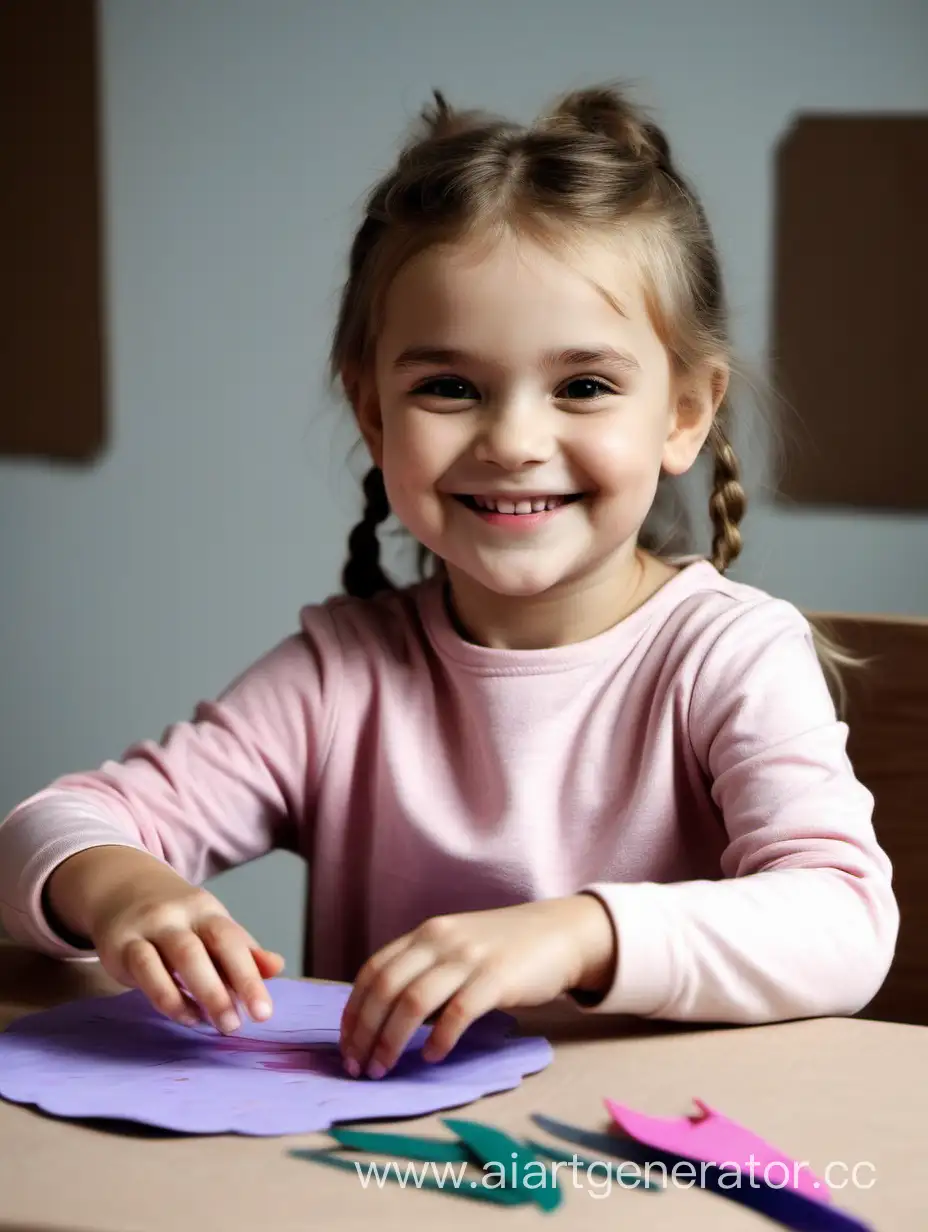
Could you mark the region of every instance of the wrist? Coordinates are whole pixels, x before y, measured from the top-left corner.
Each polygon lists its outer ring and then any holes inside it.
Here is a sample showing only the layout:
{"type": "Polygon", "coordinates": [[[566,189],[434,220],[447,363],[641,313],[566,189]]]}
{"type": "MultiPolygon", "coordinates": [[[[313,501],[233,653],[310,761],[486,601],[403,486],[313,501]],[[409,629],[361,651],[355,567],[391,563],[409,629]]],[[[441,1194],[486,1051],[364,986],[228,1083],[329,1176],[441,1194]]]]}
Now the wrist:
{"type": "Polygon", "coordinates": [[[571,990],[588,994],[604,994],[613,983],[618,959],[618,941],[612,919],[603,902],[595,895],[588,892],[581,892],[566,900],[570,904],[575,922],[578,960],[571,990]]]}
{"type": "Polygon", "coordinates": [[[69,939],[75,944],[82,940],[92,943],[101,919],[110,917],[118,911],[123,903],[127,904],[137,899],[140,883],[168,879],[175,883],[180,876],[151,854],[131,847],[116,845],[102,845],[87,849],[67,858],[53,870],[46,882],[43,893],[43,902],[51,917],[48,923],[60,931],[70,934],[69,939]]]}

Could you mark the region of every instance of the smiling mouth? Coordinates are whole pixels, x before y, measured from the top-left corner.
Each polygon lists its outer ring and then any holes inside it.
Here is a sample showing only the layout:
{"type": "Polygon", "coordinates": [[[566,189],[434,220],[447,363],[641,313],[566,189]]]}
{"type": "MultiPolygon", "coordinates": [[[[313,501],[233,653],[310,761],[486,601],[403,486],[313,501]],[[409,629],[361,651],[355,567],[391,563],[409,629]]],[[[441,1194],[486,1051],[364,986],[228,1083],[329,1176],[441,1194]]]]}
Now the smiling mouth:
{"type": "Polygon", "coordinates": [[[495,498],[462,494],[456,494],[455,499],[473,511],[485,514],[499,514],[511,516],[523,516],[550,512],[583,499],[584,493],[575,493],[544,496],[534,496],[522,498],[495,498]]]}

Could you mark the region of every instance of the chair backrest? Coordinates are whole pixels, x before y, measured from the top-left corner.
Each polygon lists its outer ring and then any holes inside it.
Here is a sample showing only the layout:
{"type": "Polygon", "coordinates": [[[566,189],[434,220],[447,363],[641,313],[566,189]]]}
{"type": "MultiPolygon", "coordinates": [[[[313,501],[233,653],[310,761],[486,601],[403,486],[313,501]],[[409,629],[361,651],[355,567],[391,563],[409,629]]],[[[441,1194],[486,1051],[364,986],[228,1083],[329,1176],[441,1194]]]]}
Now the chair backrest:
{"type": "Polygon", "coordinates": [[[847,693],[846,719],[849,725],[849,755],[858,776],[875,796],[874,822],[877,838],[893,863],[894,887],[902,918],[895,960],[883,988],[860,1016],[928,1025],[928,835],[925,821],[928,810],[928,619],[812,613],[811,618],[821,621],[844,647],[869,661],[863,668],[844,670],[847,693]]]}

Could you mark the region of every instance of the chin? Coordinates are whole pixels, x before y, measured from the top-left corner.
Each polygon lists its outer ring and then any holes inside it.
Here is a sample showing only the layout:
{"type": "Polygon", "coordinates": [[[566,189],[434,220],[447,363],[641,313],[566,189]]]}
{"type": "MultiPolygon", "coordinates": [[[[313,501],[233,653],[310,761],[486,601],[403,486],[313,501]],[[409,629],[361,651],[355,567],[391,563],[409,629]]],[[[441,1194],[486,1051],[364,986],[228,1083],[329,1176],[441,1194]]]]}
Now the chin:
{"type": "Polygon", "coordinates": [[[483,588],[502,598],[523,599],[539,598],[566,580],[564,572],[532,568],[505,567],[501,565],[491,569],[483,568],[469,569],[465,567],[461,570],[483,588]]]}

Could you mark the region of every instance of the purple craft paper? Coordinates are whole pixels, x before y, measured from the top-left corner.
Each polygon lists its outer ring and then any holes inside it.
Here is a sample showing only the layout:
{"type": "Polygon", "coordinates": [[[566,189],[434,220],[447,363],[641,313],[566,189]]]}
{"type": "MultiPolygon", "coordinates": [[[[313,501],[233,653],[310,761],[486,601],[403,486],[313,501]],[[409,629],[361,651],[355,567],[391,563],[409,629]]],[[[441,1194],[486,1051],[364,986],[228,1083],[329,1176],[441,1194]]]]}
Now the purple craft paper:
{"type": "Polygon", "coordinates": [[[34,1105],[58,1117],[126,1120],[188,1134],[236,1133],[255,1136],[275,1136],[323,1130],[338,1122],[420,1115],[464,1105],[485,1095],[514,1088],[524,1076],[544,1069],[553,1058],[553,1049],[543,1037],[516,1037],[514,1019],[496,1011],[475,1022],[443,1063],[427,1063],[419,1052],[430,1030],[424,1026],[413,1037],[393,1071],[382,1080],[352,1079],[343,1072],[338,1047],[339,1023],[351,986],[279,978],[266,981],[275,1005],[272,1019],[262,1024],[245,1023],[236,1035],[225,1037],[206,1025],[188,1029],[164,1018],[139,991],[78,1001],[20,1018],[0,1034],[0,1096],[12,1102],[34,1105]]]}

